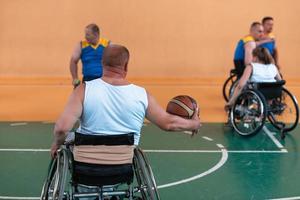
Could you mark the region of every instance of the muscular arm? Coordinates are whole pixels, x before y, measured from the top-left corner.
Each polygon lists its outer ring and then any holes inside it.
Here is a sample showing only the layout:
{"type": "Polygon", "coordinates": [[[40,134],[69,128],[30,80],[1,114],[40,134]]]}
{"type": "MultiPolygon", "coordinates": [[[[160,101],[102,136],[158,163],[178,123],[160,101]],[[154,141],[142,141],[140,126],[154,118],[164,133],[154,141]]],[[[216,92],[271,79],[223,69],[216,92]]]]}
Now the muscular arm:
{"type": "Polygon", "coordinates": [[[232,96],[226,106],[232,106],[236,99],[238,95],[239,95],[249,79],[251,75],[252,71],[252,67],[251,65],[247,65],[244,71],[242,76],[239,80],[237,87],[236,87],[232,96]]]}
{"type": "Polygon", "coordinates": [[[78,61],[80,60],[81,52],[81,43],[79,42],[76,46],[71,57],[70,64],[70,70],[72,78],[72,82],[73,81],[76,79],[78,79],[78,61]]]}
{"type": "Polygon", "coordinates": [[[65,108],[63,112],[57,121],[54,128],[54,141],[51,148],[51,155],[54,156],[56,152],[56,151],[64,142],[67,132],[71,130],[76,122],[78,120],[82,113],[82,107],[84,95],[85,86],[86,85],[82,84],[74,90],[69,99],[65,108]]]}
{"type": "Polygon", "coordinates": [[[244,63],[245,61],[245,66],[251,63],[252,61],[252,56],[253,58],[252,54],[253,50],[256,46],[256,43],[253,41],[248,42],[246,43],[244,49],[245,47],[245,56],[244,63]]]}
{"type": "Polygon", "coordinates": [[[196,130],[200,128],[200,121],[196,113],[192,119],[184,119],[184,118],[169,114],[160,106],[152,96],[148,93],[148,107],[146,113],[146,118],[160,128],[167,131],[178,131],[189,130],[191,131],[196,130]]]}
{"type": "Polygon", "coordinates": [[[266,38],[255,42],[256,44],[256,46],[260,46],[260,45],[274,41],[274,39],[270,38],[266,38]]]}

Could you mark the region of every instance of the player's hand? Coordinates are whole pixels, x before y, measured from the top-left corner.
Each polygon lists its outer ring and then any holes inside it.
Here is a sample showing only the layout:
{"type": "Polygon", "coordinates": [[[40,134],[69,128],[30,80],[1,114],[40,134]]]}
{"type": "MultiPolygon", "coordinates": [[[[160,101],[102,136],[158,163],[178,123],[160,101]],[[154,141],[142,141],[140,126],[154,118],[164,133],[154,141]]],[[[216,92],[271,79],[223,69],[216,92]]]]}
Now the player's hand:
{"type": "Polygon", "coordinates": [[[79,79],[75,79],[72,81],[72,85],[74,86],[74,90],[77,86],[79,86],[81,82],[80,81],[79,79]]]}
{"type": "Polygon", "coordinates": [[[195,113],[194,111],[194,115],[192,117],[193,120],[197,120],[198,126],[196,129],[192,131],[191,137],[192,137],[198,133],[199,129],[202,125],[200,122],[199,112],[199,108],[197,106],[195,113]]]}
{"type": "Polygon", "coordinates": [[[60,147],[61,146],[55,143],[53,143],[51,147],[50,154],[51,152],[51,157],[54,159],[56,157],[57,153],[57,151],[60,147]]]}
{"type": "Polygon", "coordinates": [[[230,110],[232,106],[231,103],[230,104],[229,102],[225,104],[224,108],[226,112],[230,110]]]}

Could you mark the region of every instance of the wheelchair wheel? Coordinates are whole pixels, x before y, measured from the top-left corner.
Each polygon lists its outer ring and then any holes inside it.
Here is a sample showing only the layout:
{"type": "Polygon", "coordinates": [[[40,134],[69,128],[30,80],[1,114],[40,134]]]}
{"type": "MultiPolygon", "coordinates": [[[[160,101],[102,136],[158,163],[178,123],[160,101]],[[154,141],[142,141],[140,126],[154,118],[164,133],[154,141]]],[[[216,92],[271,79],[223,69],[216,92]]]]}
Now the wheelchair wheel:
{"type": "Polygon", "coordinates": [[[55,159],[50,162],[50,164],[48,174],[45,182],[43,186],[41,197],[42,200],[46,200],[51,199],[56,200],[60,200],[64,199],[64,191],[66,183],[68,171],[68,164],[69,166],[68,159],[66,149],[63,149],[63,148],[58,151],[57,156],[55,159]]]}
{"type": "Polygon", "coordinates": [[[54,175],[56,171],[57,159],[51,159],[48,169],[48,172],[45,182],[44,182],[41,194],[41,200],[47,200],[48,198],[49,184],[50,186],[51,180],[52,180],[54,175]]]}
{"type": "Polygon", "coordinates": [[[298,104],[296,99],[287,89],[283,88],[282,89],[282,93],[281,97],[272,100],[272,101],[269,106],[269,111],[268,118],[270,122],[274,125],[274,127],[284,132],[288,132],[293,130],[297,125],[299,120],[299,109],[298,104]]]}
{"type": "Polygon", "coordinates": [[[228,101],[234,90],[235,86],[237,82],[237,78],[236,74],[231,74],[229,78],[224,82],[222,90],[223,96],[226,102],[228,102],[228,101]]]}
{"type": "Polygon", "coordinates": [[[159,200],[160,198],[157,189],[156,183],[153,175],[152,170],[144,154],[141,149],[137,148],[134,151],[134,160],[135,172],[138,184],[139,184],[140,191],[142,195],[143,200],[159,200]]]}
{"type": "Polygon", "coordinates": [[[237,133],[243,136],[248,136],[253,135],[257,133],[262,129],[266,119],[266,103],[265,99],[262,94],[258,91],[254,90],[246,90],[239,95],[236,100],[230,112],[230,119],[232,124],[234,128],[237,133]]]}

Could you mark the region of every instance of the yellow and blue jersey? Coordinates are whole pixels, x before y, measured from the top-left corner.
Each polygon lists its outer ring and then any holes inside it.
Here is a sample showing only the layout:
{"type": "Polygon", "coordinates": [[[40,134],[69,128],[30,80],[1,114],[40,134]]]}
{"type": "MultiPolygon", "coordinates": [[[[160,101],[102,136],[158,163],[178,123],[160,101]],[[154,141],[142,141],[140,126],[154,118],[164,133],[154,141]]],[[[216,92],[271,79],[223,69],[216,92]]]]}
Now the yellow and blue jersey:
{"type": "Polygon", "coordinates": [[[246,43],[251,41],[255,41],[253,37],[249,35],[247,36],[246,36],[239,40],[239,41],[236,47],[234,55],[234,60],[237,60],[244,61],[245,55],[245,49],[244,47],[246,43]]]}
{"type": "Polygon", "coordinates": [[[274,57],[274,49],[276,48],[275,39],[275,35],[272,33],[271,33],[267,35],[267,37],[273,39],[273,40],[267,43],[265,43],[261,45],[260,46],[268,49],[271,55],[274,57]]]}
{"type": "Polygon", "coordinates": [[[109,42],[109,40],[102,38],[100,38],[98,44],[94,45],[93,45],[89,43],[85,40],[81,42],[81,59],[83,68],[82,69],[82,73],[84,77],[101,77],[102,75],[102,56],[104,48],[108,46],[109,42]]]}

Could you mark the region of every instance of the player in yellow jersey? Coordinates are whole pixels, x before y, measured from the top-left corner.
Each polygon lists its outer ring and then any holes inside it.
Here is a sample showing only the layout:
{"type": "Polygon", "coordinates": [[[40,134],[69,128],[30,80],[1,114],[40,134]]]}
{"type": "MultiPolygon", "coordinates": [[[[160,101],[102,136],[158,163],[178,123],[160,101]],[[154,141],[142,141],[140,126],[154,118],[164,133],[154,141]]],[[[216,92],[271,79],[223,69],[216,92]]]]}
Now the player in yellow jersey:
{"type": "Polygon", "coordinates": [[[110,41],[100,37],[100,31],[99,27],[95,24],[89,24],[85,29],[85,40],[79,42],[76,46],[72,55],[70,63],[70,70],[72,78],[72,83],[74,87],[75,87],[81,83],[78,77],[78,63],[80,59],[82,63],[82,67],[83,81],[88,81],[102,77],[102,63],[101,65],[103,51],[106,46],[109,45],[110,41]]]}

